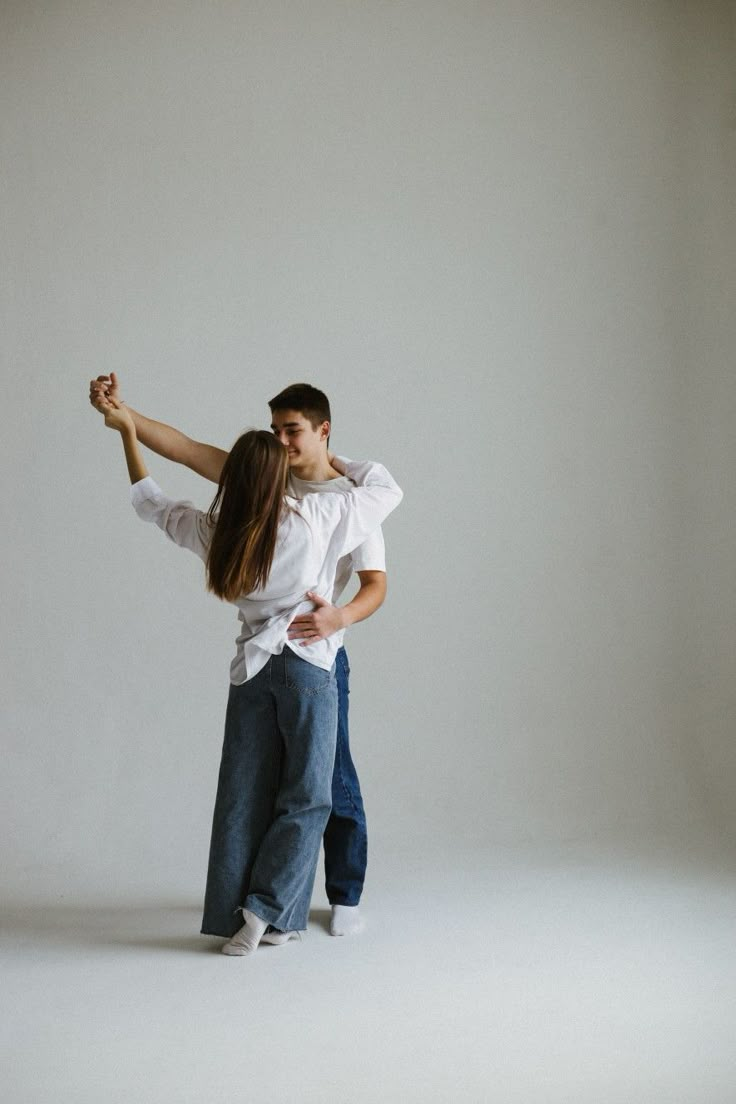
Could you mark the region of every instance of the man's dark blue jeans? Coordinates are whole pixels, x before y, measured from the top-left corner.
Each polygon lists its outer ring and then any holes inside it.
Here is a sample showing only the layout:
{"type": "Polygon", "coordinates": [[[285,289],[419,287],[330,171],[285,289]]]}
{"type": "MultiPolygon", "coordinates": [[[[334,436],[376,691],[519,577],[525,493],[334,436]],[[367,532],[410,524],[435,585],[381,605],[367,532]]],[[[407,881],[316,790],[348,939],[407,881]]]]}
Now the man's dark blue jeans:
{"type": "Polygon", "coordinates": [[[336,676],[338,692],[338,725],[335,761],[332,782],[332,808],[324,835],[326,890],[330,904],[354,906],[359,904],[364,882],[367,862],[367,832],[365,815],[358,777],[350,752],[348,720],[350,668],[345,648],[340,648],[336,657],[336,676]]]}

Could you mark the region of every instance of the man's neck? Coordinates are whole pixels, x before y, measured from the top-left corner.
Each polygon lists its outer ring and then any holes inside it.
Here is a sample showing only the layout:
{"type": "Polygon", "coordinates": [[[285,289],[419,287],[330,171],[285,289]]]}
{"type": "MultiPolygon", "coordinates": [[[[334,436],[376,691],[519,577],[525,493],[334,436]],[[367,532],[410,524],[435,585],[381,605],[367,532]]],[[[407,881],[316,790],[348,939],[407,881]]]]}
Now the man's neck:
{"type": "Polygon", "coordinates": [[[291,473],[296,477],[302,480],[310,482],[325,482],[340,477],[341,473],[335,470],[330,464],[326,456],[311,463],[300,466],[298,470],[292,467],[291,473]]]}

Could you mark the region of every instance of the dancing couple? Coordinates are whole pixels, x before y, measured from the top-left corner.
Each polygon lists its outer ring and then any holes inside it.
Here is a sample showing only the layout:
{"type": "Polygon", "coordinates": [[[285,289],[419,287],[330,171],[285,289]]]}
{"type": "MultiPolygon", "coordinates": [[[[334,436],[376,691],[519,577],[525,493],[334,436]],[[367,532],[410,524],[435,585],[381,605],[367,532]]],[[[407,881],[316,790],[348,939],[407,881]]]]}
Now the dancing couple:
{"type": "Polygon", "coordinates": [[[401,500],[401,490],[381,464],[346,460],[329,451],[331,415],[327,396],[310,385],[296,383],[270,401],[271,430],[244,432],[228,452],[194,440],[170,426],[145,417],[122,402],[118,379],[114,373],[90,381],[90,400],[110,428],[120,433],[130,479],[132,504],[141,519],[155,523],[173,541],[204,560],[206,589],[237,607],[241,628],[231,669],[223,745],[213,822],[201,933],[224,937],[223,953],[244,957],[262,943],[284,943],[306,928],[321,842],[324,836],[326,888],[331,907],[331,935],[356,934],[362,928],[359,906],[367,860],[366,817],[348,738],[348,661],[342,639],[346,626],[370,616],[381,604],[386,592],[385,553],[380,525],[401,500]],[[139,444],[217,483],[217,491],[207,511],[167,497],[148,472],[139,444]],[[358,573],[360,588],[347,605],[336,605],[353,571],[358,573]]]}

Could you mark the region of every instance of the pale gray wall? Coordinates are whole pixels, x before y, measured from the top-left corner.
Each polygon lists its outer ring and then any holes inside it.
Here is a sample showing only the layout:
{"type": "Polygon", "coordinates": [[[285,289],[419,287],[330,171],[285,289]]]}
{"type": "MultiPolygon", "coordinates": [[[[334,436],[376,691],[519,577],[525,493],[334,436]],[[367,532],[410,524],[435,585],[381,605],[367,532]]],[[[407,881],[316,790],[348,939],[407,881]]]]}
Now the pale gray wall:
{"type": "MultiPolygon", "coordinates": [[[[386,526],[391,592],[383,612],[351,633],[353,731],[378,862],[383,850],[643,832],[710,823],[726,834],[736,821],[734,537],[734,39],[729,3],[538,2],[121,4],[21,2],[2,6],[2,111],[4,138],[4,470],[6,475],[4,722],[9,748],[1,778],[8,889],[21,897],[201,890],[236,616],[204,593],[200,565],[133,516],[118,442],[86,404],[87,378],[115,367],[131,405],[225,446],[247,425],[267,424],[266,399],[287,383],[306,378],[331,394],[336,448],[385,460],[406,490],[405,502],[386,526]]],[[[206,504],[211,488],[153,458],[150,467],[168,491],[206,504]]]]}
{"type": "Polygon", "coordinates": [[[683,431],[689,447],[679,473],[686,491],[686,581],[683,598],[689,617],[687,637],[689,707],[685,726],[692,736],[713,813],[723,829],[736,823],[736,369],[734,356],[736,349],[736,3],[701,7],[693,2],[688,7],[692,32],[687,41],[681,124],[687,147],[683,239],[688,286],[681,317],[679,362],[684,376],[681,409],[683,431]]]}

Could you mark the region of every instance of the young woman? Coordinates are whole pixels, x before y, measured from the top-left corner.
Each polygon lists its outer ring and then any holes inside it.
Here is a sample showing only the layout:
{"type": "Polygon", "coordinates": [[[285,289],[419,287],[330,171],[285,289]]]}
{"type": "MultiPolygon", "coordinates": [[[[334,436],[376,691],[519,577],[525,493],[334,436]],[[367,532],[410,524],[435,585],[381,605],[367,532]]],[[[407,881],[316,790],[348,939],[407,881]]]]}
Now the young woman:
{"type": "Polygon", "coordinates": [[[132,502],[139,516],[158,525],[172,541],[196,553],[205,562],[207,589],[237,606],[242,627],[231,669],[224,741],[214,813],[202,932],[228,937],[222,952],[234,955],[250,954],[271,926],[277,934],[305,930],[322,834],[329,815],[337,723],[334,639],[328,638],[297,649],[289,645],[288,628],[294,617],[312,608],[311,595],[330,596],[339,558],[359,545],[399,503],[403,494],[386,469],[376,463],[330,460],[357,485],[350,492],[308,496],[300,501],[286,497],[288,464],[286,448],[267,431],[248,431],[237,440],[225,462],[216,496],[207,512],[167,498],[146,470],[130,412],[114,398],[99,403],[107,426],[121,433],[132,489],[132,502]]]}

